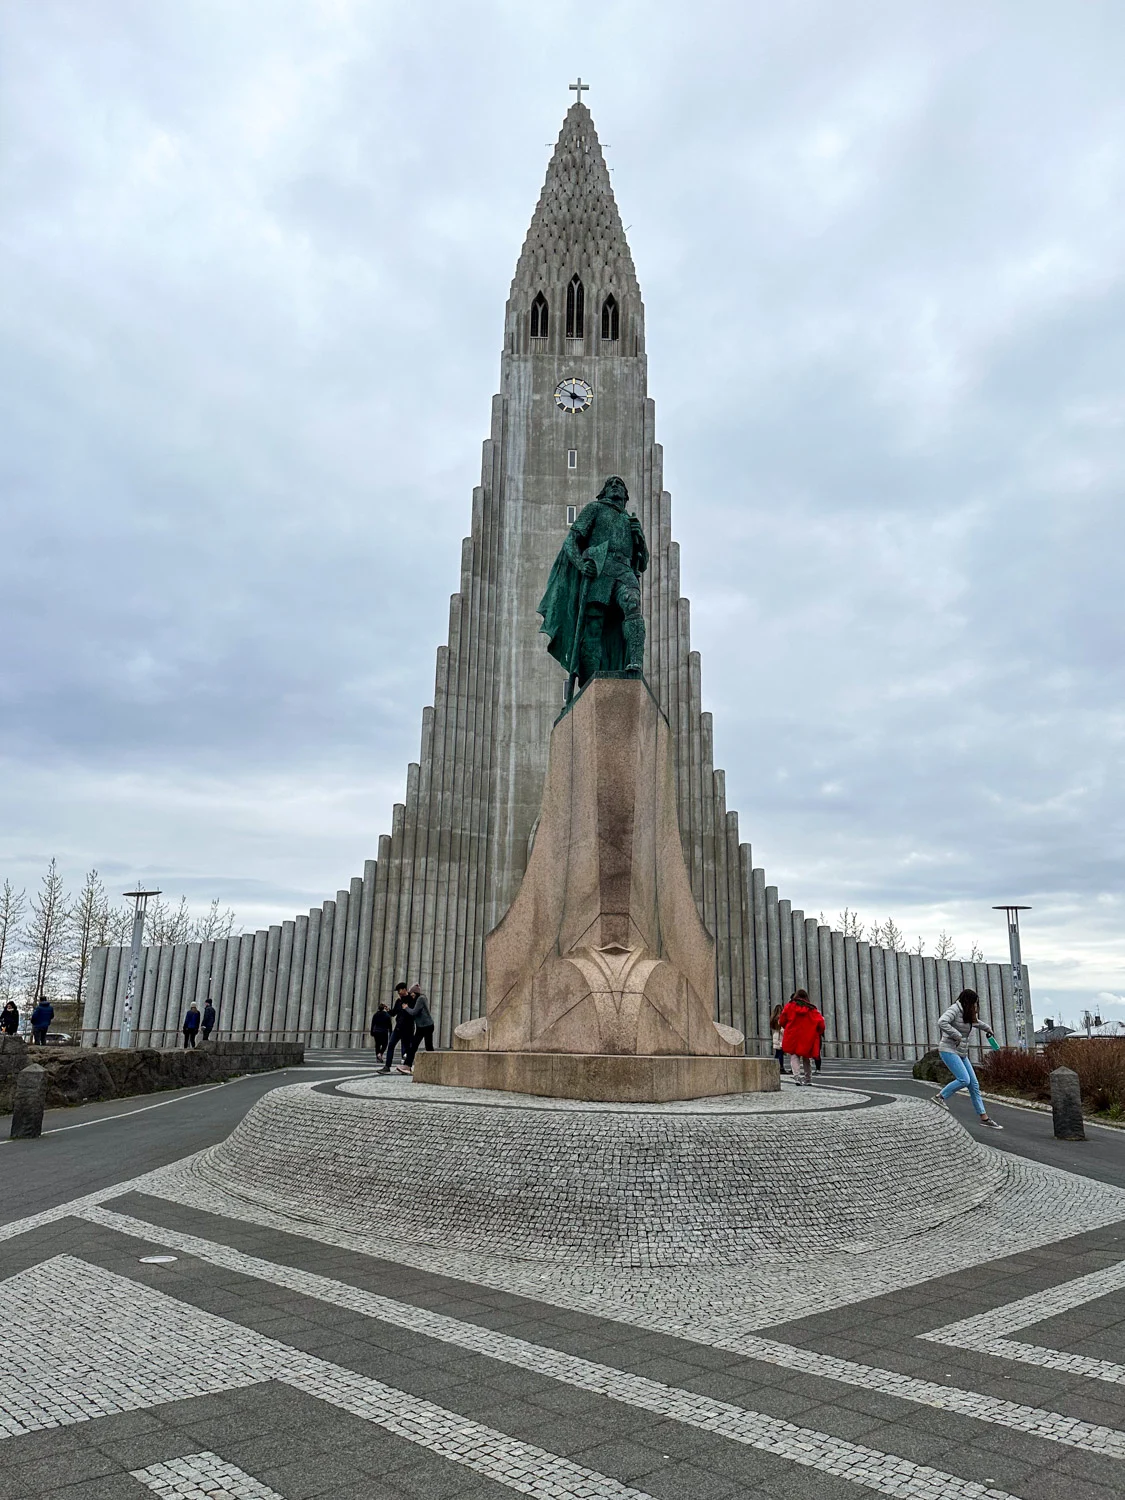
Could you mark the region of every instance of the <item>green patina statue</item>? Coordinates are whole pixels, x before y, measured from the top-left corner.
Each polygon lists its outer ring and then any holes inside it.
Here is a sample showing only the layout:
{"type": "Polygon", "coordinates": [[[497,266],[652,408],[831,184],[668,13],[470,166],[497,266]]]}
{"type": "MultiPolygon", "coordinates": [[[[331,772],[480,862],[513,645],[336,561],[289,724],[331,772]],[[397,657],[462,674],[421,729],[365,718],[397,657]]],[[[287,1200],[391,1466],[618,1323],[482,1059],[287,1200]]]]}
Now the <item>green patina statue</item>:
{"type": "Polygon", "coordinates": [[[623,481],[615,476],[607,479],[596,499],[585,507],[571,527],[551,571],[546,591],[538,607],[550,654],[570,673],[567,692],[568,702],[576,682],[580,687],[597,671],[643,671],[645,626],[641,610],[640,574],[648,568],[649,554],[639,517],[627,513],[628,491],[623,481]]]}

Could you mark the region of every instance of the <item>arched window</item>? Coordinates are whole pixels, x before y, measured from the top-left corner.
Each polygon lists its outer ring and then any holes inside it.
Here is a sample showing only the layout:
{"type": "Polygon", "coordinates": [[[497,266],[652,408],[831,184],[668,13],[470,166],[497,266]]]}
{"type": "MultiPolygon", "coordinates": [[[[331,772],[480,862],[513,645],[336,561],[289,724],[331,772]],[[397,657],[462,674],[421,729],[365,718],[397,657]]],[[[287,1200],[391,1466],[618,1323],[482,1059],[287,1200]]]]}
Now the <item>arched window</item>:
{"type": "Polygon", "coordinates": [[[619,308],[614,296],[610,293],[603,302],[601,321],[601,337],[603,342],[610,341],[617,341],[619,337],[619,308]]]}
{"type": "Polygon", "coordinates": [[[530,337],[546,339],[548,335],[549,311],[547,302],[542,292],[539,292],[532,303],[530,321],[530,337]]]}
{"type": "Polygon", "coordinates": [[[566,338],[571,339],[582,339],[584,335],[584,290],[582,282],[576,273],[567,287],[566,302],[566,338]]]}

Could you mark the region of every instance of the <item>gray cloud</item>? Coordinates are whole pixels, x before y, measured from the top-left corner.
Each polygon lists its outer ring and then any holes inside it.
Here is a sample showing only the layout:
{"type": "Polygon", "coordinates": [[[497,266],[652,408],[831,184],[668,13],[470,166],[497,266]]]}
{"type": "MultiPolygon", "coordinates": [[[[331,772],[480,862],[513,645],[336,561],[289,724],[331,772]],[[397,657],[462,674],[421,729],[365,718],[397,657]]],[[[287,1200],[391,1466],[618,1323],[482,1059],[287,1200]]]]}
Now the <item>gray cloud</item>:
{"type": "Polygon", "coordinates": [[[756,855],[797,904],[834,915],[845,903],[933,938],[942,926],[1002,957],[994,900],[1031,901],[1026,940],[1040,1013],[1122,993],[1122,432],[1125,427],[1125,164],[1119,8],[1106,4],[732,5],[611,4],[576,22],[509,3],[176,5],[38,0],[5,10],[3,306],[0,310],[0,701],[0,871],[30,881],[53,852],[73,877],[91,863],[126,882],[146,873],[200,901],[217,894],[253,924],[324,898],[373,855],[416,750],[497,377],[503,300],[575,71],[594,80],[593,105],[646,296],[652,386],[720,764],[756,855]]]}

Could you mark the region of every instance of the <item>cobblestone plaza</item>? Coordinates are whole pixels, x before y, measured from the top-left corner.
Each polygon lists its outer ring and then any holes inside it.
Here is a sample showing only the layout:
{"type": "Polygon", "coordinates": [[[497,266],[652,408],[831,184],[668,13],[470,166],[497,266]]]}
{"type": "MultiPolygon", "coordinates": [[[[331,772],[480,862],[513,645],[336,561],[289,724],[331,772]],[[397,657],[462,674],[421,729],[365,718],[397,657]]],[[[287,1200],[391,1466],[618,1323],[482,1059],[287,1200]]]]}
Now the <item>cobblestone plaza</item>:
{"type": "MultiPolygon", "coordinates": [[[[843,1497],[861,1494],[1087,1500],[1120,1494],[1125,1453],[1125,1190],[982,1142],[890,1071],[880,1086],[836,1078],[811,1090],[665,1106],[596,1106],[489,1096],[488,1104],[356,1070],[297,1081],[257,1079],[223,1087],[260,1091],[261,1099],[206,1149],[0,1225],[5,1314],[0,1335],[0,1496],[76,1500],[123,1496],[356,1497],[843,1497]],[[442,1217],[451,1188],[425,1152],[442,1108],[469,1117],[466,1151],[489,1141],[495,1186],[472,1188],[488,1214],[442,1217]],[[589,1175],[615,1139],[622,1176],[600,1206],[589,1175]],[[543,1144],[533,1168],[560,1212],[516,1191],[536,1138],[543,1144]],[[710,1162],[696,1148],[706,1139],[738,1143],[710,1162]],[[792,1188],[800,1148],[808,1161],[805,1194],[792,1188]]],[[[74,1151],[122,1121],[64,1117],[48,1149],[74,1151]]],[[[47,1138],[4,1147],[3,1168],[30,1165],[47,1138]]],[[[165,1119],[213,1096],[169,1101],[165,1119]]]]}

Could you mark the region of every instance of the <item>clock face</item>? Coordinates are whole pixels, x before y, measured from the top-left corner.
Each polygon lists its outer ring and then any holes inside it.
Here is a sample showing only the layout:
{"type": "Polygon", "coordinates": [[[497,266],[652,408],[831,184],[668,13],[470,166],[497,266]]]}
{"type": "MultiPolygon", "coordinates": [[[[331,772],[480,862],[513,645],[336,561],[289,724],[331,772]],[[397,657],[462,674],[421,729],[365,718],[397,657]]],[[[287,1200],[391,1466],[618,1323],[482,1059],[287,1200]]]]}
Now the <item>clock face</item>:
{"type": "Polygon", "coordinates": [[[567,377],[557,385],[555,392],[555,400],[558,407],[567,412],[576,412],[583,411],[591,405],[594,393],[592,387],[585,381],[576,377],[567,377]]]}

